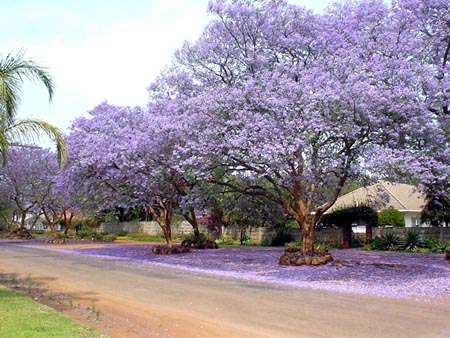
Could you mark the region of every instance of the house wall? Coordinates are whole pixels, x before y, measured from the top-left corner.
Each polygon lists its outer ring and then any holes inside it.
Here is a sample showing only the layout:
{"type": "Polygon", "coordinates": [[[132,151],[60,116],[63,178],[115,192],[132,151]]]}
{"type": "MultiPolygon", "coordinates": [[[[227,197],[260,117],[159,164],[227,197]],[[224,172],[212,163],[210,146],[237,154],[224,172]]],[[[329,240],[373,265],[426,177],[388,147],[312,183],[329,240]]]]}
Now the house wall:
{"type": "Polygon", "coordinates": [[[418,221],[420,218],[420,212],[414,212],[408,211],[406,212],[402,212],[403,216],[404,214],[405,223],[405,227],[414,227],[418,226],[420,221],[418,221]]]}

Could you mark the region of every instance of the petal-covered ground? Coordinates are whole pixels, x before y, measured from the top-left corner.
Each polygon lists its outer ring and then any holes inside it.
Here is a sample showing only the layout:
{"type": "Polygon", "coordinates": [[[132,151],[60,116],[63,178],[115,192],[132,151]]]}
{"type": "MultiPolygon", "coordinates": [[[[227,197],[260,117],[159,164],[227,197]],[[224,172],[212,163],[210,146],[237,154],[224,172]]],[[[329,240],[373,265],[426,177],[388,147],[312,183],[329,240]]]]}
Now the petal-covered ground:
{"type": "Polygon", "coordinates": [[[450,262],[446,261],[443,254],[429,254],[382,252],[369,252],[358,249],[342,250],[331,250],[335,262],[320,266],[283,266],[276,264],[283,248],[240,247],[224,248],[216,250],[196,250],[180,255],[152,255],[150,245],[130,245],[108,244],[97,248],[63,249],[64,253],[93,256],[129,261],[134,264],[147,265],[160,265],[226,277],[300,287],[304,287],[349,293],[372,295],[387,297],[415,299],[419,301],[450,301],[450,262]]]}

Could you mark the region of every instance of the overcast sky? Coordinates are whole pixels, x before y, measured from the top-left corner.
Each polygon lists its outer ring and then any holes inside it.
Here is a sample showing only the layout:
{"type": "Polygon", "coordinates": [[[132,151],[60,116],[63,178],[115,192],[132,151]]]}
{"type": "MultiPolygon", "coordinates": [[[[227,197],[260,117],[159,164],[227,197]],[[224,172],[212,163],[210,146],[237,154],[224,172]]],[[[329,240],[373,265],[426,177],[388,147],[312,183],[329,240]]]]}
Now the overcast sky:
{"type": "MultiPolygon", "coordinates": [[[[195,40],[208,20],[206,9],[208,0],[25,0],[0,0],[0,9],[1,13],[0,30],[3,34],[0,40],[0,55],[24,50],[27,56],[47,67],[54,78],[56,86],[53,104],[48,104],[47,95],[44,86],[28,84],[24,88],[19,116],[42,119],[55,125],[65,132],[76,117],[83,115],[104,100],[114,104],[133,106],[146,104],[147,100],[146,88],[159,73],[164,66],[169,64],[174,51],[185,40],[195,40]]],[[[320,12],[331,0],[291,0],[289,1],[320,12]]]]}

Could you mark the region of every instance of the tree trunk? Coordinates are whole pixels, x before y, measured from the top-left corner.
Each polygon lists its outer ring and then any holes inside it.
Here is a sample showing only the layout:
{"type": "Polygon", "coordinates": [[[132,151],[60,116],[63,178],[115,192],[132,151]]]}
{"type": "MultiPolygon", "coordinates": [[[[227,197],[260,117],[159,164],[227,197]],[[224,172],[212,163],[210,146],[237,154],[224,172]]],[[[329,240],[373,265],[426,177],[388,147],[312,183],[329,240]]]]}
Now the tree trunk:
{"type": "Polygon", "coordinates": [[[70,229],[72,225],[72,220],[74,216],[71,212],[69,217],[67,217],[67,210],[63,213],[66,229],[65,227],[64,234],[64,235],[68,235],[67,234],[70,229]]]}
{"type": "Polygon", "coordinates": [[[310,253],[314,253],[314,224],[306,223],[307,222],[303,223],[301,227],[302,245],[302,252],[303,254],[310,253]]]}
{"type": "Polygon", "coordinates": [[[56,230],[55,223],[51,222],[49,224],[54,240],[54,242],[59,243],[59,238],[56,230]]]}
{"type": "Polygon", "coordinates": [[[348,249],[351,248],[351,224],[345,224],[342,229],[343,237],[343,247],[344,249],[348,249]]]}
{"type": "Polygon", "coordinates": [[[372,240],[373,236],[372,225],[368,224],[366,226],[366,241],[365,239],[366,243],[367,243],[372,240]]]}
{"type": "Polygon", "coordinates": [[[164,234],[166,239],[167,245],[170,248],[174,247],[173,246],[172,236],[171,229],[171,224],[173,213],[172,209],[171,207],[167,207],[165,215],[165,230],[164,234]]]}
{"type": "Polygon", "coordinates": [[[21,220],[19,228],[19,236],[22,238],[26,237],[25,236],[24,230],[25,226],[26,212],[22,211],[21,214],[21,220]]]}
{"type": "Polygon", "coordinates": [[[170,248],[174,247],[173,246],[173,243],[171,235],[171,231],[170,224],[168,227],[166,223],[166,225],[163,230],[167,246],[170,248]]]}
{"type": "Polygon", "coordinates": [[[183,214],[184,218],[192,225],[194,233],[195,238],[199,239],[200,235],[198,219],[196,217],[195,211],[194,208],[190,208],[189,212],[183,214]]]}

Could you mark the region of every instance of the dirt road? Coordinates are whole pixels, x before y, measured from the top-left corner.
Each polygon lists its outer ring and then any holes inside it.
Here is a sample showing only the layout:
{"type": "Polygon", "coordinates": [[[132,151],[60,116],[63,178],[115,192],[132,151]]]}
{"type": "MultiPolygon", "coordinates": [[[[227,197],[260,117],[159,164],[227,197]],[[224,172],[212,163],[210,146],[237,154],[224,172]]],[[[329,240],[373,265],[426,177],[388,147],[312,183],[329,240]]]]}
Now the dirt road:
{"type": "Polygon", "coordinates": [[[450,304],[428,303],[352,295],[240,281],[235,279],[221,279],[195,273],[151,265],[144,266],[128,262],[65,254],[60,252],[0,243],[0,271],[3,275],[13,273],[29,278],[71,295],[71,303],[82,302],[95,305],[101,315],[97,328],[112,337],[228,337],[380,337],[450,337],[450,304]]]}

